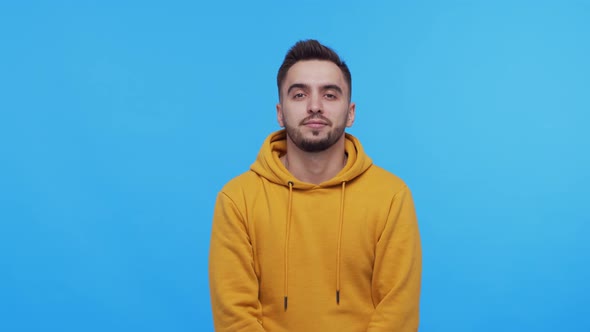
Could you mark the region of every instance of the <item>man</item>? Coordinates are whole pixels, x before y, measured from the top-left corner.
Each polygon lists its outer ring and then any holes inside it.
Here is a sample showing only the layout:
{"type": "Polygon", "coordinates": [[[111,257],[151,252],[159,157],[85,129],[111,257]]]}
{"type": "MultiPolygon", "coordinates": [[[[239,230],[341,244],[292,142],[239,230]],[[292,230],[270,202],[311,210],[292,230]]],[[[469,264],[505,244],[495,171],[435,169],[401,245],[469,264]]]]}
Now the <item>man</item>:
{"type": "Polygon", "coordinates": [[[219,194],[214,213],[209,266],[212,307],[216,331],[387,331],[405,332],[417,330],[421,271],[421,250],[416,217],[410,191],[398,177],[373,164],[357,139],[344,132],[355,120],[355,104],[351,102],[351,75],[347,66],[334,51],[314,40],[297,42],[288,52],[278,72],[279,102],[276,106],[278,122],[284,129],[268,136],[250,170],[227,183],[219,194]]]}

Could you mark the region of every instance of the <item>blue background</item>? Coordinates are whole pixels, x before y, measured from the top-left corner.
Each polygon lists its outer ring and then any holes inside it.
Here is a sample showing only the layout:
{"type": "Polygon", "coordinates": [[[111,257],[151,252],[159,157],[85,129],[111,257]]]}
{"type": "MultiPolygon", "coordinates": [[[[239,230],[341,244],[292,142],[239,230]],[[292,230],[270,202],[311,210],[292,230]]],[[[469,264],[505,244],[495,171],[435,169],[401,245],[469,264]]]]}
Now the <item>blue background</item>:
{"type": "Polygon", "coordinates": [[[266,135],[277,128],[275,74],[287,49],[299,39],[316,38],[337,50],[348,63],[353,73],[353,99],[357,104],[357,120],[350,132],[357,136],[375,162],[403,178],[413,190],[425,249],[420,331],[590,331],[589,203],[590,170],[590,2],[584,1],[451,1],[229,2],[165,1],[100,1],[2,2],[0,15],[0,331],[212,331],[207,275],[208,244],[214,197],[226,181],[248,169],[266,135]]]}

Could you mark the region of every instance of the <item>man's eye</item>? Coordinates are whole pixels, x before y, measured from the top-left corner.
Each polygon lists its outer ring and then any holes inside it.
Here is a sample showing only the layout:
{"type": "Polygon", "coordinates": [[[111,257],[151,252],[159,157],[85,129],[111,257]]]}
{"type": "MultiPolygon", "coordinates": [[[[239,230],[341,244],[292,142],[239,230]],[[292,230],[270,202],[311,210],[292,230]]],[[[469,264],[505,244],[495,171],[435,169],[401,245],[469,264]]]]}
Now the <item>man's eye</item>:
{"type": "Polygon", "coordinates": [[[326,96],[325,94],[326,98],[331,99],[335,99],[336,97],[336,95],[332,94],[326,94],[326,96]]]}
{"type": "Polygon", "coordinates": [[[303,98],[304,96],[304,94],[302,93],[298,93],[294,95],[294,98],[303,98]]]}

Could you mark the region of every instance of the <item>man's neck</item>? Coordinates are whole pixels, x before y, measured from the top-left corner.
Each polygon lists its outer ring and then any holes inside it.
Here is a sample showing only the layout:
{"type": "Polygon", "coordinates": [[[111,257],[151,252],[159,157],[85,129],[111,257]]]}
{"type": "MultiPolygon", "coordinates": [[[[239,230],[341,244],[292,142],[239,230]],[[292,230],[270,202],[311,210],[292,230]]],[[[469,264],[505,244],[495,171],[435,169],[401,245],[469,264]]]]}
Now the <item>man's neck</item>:
{"type": "Polygon", "coordinates": [[[287,137],[287,153],[280,158],[285,167],[300,181],[315,184],[319,184],[331,179],[339,173],[344,167],[346,163],[347,157],[345,153],[345,140],[344,136],[328,149],[320,152],[307,152],[300,149],[287,137]]]}

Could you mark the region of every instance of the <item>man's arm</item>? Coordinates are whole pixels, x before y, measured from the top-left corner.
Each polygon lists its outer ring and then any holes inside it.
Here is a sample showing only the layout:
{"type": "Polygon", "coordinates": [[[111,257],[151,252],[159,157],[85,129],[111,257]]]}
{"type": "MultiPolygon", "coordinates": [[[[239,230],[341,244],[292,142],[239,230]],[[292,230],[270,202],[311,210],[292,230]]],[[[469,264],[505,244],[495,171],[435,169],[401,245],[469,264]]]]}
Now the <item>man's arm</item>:
{"type": "Polygon", "coordinates": [[[391,205],[387,222],[377,244],[376,249],[372,285],[373,299],[376,309],[368,326],[368,332],[389,331],[404,332],[417,331],[419,322],[419,304],[421,277],[421,248],[416,215],[411,194],[408,188],[404,187],[394,198],[391,205]]]}
{"type": "Polygon", "coordinates": [[[213,317],[216,331],[231,331],[262,332],[261,305],[258,299],[259,286],[254,266],[253,251],[244,218],[235,203],[223,192],[218,195],[214,213],[209,258],[209,277],[213,317]]]}

